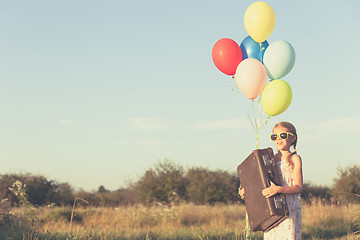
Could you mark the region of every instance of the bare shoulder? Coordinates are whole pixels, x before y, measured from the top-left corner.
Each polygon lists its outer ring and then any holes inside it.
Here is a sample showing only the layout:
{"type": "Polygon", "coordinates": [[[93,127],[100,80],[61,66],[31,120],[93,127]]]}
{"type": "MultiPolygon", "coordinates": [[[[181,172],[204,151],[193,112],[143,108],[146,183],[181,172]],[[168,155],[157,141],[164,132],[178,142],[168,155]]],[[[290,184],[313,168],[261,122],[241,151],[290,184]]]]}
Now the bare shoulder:
{"type": "Polygon", "coordinates": [[[294,153],[291,157],[292,162],[293,160],[294,165],[301,166],[302,162],[302,160],[300,156],[301,155],[295,154],[294,153]]]}

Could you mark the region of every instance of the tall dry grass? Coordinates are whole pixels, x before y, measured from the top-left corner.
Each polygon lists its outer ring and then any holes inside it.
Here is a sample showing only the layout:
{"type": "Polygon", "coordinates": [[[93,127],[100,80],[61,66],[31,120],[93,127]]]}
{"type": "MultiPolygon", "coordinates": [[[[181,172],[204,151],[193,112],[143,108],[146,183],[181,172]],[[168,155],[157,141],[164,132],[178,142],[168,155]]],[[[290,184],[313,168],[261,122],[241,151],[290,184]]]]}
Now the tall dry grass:
{"type": "MultiPolygon", "coordinates": [[[[90,207],[73,209],[64,207],[46,208],[38,208],[36,213],[38,225],[35,233],[21,238],[12,237],[11,239],[45,239],[49,240],[58,239],[101,239],[105,240],[110,239],[114,240],[127,239],[244,239],[245,215],[245,206],[240,204],[228,205],[200,206],[189,203],[184,203],[178,206],[165,206],[160,204],[149,207],[140,205],[114,208],[98,208],[90,207]],[[74,216],[70,222],[72,212],[74,216]]],[[[327,205],[315,201],[310,205],[302,205],[302,211],[303,219],[302,223],[303,229],[302,233],[303,239],[358,239],[356,233],[359,229],[359,205],[350,204],[345,206],[327,205]]],[[[252,239],[262,239],[262,232],[250,234],[252,239]]]]}
{"type": "MultiPolygon", "coordinates": [[[[100,236],[106,236],[110,239],[142,239],[146,238],[159,239],[242,239],[243,230],[245,226],[245,207],[240,205],[197,206],[189,203],[171,207],[160,205],[148,207],[140,205],[126,207],[110,208],[95,208],[77,209],[75,216],[80,219],[73,227],[73,232],[80,236],[85,236],[90,230],[100,236]]],[[[42,231],[54,235],[60,233],[64,235],[69,234],[70,228],[68,220],[64,217],[56,219],[51,215],[51,211],[59,211],[59,209],[43,210],[39,214],[42,221],[42,231]]],[[[59,214],[54,215],[59,217],[59,214]]]]}
{"type": "Polygon", "coordinates": [[[353,204],[343,205],[329,204],[325,204],[320,201],[313,201],[311,206],[307,205],[302,205],[302,237],[306,239],[359,239],[359,236],[354,234],[359,230],[359,226],[357,225],[355,220],[359,217],[358,213],[359,205],[353,204]]]}

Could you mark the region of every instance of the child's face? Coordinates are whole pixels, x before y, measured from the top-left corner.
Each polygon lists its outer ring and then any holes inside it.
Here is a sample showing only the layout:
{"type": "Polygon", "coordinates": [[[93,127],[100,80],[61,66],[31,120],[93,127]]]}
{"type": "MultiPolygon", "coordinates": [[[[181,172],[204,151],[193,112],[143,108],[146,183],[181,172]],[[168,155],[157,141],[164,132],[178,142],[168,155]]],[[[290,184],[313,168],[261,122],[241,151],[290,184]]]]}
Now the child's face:
{"type": "MultiPolygon", "coordinates": [[[[277,148],[279,152],[281,150],[285,151],[289,151],[290,148],[292,144],[296,139],[296,136],[290,135],[289,134],[287,139],[283,139],[278,136],[276,140],[275,139],[274,143],[277,148]]],[[[278,134],[282,133],[289,132],[286,128],[276,127],[278,128],[274,128],[273,131],[274,134],[278,134]]]]}

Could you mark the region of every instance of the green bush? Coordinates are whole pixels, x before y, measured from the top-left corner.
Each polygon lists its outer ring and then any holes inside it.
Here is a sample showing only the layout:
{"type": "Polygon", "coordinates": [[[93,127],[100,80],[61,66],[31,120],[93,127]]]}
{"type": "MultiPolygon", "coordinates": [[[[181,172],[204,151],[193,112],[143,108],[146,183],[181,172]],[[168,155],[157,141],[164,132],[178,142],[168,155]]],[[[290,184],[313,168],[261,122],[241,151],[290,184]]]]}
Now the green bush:
{"type": "MultiPolygon", "coordinates": [[[[41,216],[43,217],[40,219],[38,219],[42,222],[59,222],[63,221],[70,222],[71,220],[72,208],[68,207],[58,207],[60,208],[55,208],[51,210],[45,211],[47,213],[41,216]]],[[[83,216],[81,212],[77,211],[76,210],[73,216],[73,222],[81,223],[83,220],[83,216]]]]}
{"type": "Polygon", "coordinates": [[[308,182],[303,184],[303,190],[301,194],[301,196],[307,204],[311,204],[314,200],[319,200],[325,203],[329,203],[331,199],[330,188],[331,187],[318,185],[308,182]]]}
{"type": "Polygon", "coordinates": [[[153,169],[149,169],[139,181],[135,185],[135,189],[136,197],[138,201],[145,204],[149,204],[155,202],[160,202],[168,204],[172,202],[176,202],[184,198],[186,192],[185,183],[184,173],[183,168],[170,161],[166,159],[162,162],[158,162],[153,169]]]}
{"type": "Polygon", "coordinates": [[[73,190],[68,183],[58,183],[52,180],[48,180],[44,177],[39,175],[32,175],[28,173],[24,174],[5,174],[0,176],[0,199],[8,199],[12,205],[19,205],[19,199],[10,191],[9,187],[11,187],[14,182],[19,181],[26,186],[26,191],[27,199],[32,205],[37,206],[44,206],[50,204],[62,205],[66,205],[71,203],[73,198],[73,190]]]}
{"type": "Polygon", "coordinates": [[[342,203],[360,203],[360,198],[358,195],[360,192],[360,165],[355,165],[344,168],[339,167],[337,170],[338,170],[338,176],[339,177],[335,178],[334,183],[331,189],[331,194],[334,198],[336,200],[342,203]]]}
{"type": "Polygon", "coordinates": [[[187,195],[190,200],[196,203],[205,204],[213,204],[217,202],[221,202],[225,203],[238,201],[237,194],[237,188],[239,184],[238,176],[232,175],[224,171],[212,171],[202,168],[197,167],[189,169],[186,176],[187,184],[187,195]]]}

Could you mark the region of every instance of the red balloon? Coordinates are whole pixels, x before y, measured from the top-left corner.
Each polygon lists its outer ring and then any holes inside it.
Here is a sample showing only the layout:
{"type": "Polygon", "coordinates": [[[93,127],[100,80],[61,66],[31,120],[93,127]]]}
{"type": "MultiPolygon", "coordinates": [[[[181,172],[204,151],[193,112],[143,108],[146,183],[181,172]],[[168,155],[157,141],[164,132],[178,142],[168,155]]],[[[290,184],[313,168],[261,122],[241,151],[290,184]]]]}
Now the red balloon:
{"type": "Polygon", "coordinates": [[[239,64],[242,60],[242,54],[240,46],[234,41],[231,39],[227,38],[223,38],[216,42],[212,50],[212,58],[214,63],[219,70],[224,73],[228,75],[234,75],[239,64]]]}

